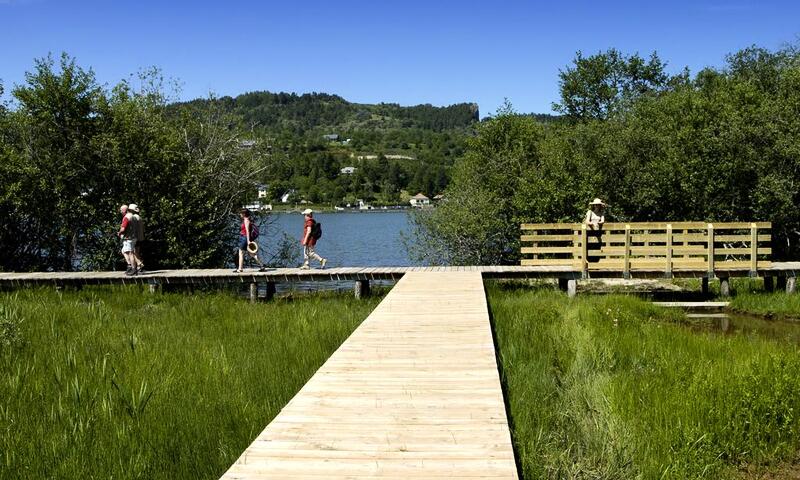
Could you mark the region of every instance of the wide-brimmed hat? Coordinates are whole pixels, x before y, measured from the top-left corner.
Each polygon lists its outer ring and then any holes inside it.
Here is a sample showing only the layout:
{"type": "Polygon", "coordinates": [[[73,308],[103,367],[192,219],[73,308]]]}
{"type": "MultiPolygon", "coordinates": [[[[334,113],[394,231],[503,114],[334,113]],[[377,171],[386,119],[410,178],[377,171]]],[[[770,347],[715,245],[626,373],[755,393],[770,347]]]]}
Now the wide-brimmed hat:
{"type": "Polygon", "coordinates": [[[139,208],[137,204],[133,203],[132,203],[128,205],[128,210],[131,210],[136,213],[139,213],[139,208]]]}
{"type": "Polygon", "coordinates": [[[253,241],[252,241],[247,244],[247,249],[248,253],[252,254],[256,254],[258,251],[259,247],[257,243],[253,241]]]}
{"type": "Polygon", "coordinates": [[[589,206],[593,206],[598,205],[605,207],[606,205],[601,199],[597,198],[596,198],[591,202],[590,201],[589,206]]]}
{"type": "Polygon", "coordinates": [[[309,208],[307,208],[301,213],[304,215],[308,215],[313,214],[313,210],[309,208]]]}

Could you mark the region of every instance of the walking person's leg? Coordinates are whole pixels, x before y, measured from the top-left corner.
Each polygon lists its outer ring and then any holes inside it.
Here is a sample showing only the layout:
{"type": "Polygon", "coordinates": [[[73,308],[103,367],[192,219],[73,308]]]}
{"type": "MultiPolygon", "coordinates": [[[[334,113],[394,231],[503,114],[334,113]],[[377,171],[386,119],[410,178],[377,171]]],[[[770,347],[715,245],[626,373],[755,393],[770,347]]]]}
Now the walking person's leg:
{"type": "Polygon", "coordinates": [[[244,236],[240,236],[238,244],[238,268],[234,271],[239,272],[243,272],[244,259],[245,251],[247,247],[247,241],[244,236]]]}
{"type": "Polygon", "coordinates": [[[313,258],[313,259],[318,261],[324,269],[325,264],[327,261],[320,256],[320,255],[316,253],[315,248],[315,246],[308,246],[307,249],[306,264],[308,264],[309,260],[309,258],[313,258]]]}
{"type": "Polygon", "coordinates": [[[304,262],[302,266],[299,268],[306,269],[310,268],[309,262],[310,260],[310,251],[312,251],[312,248],[307,245],[306,244],[303,248],[303,254],[304,262]]]}

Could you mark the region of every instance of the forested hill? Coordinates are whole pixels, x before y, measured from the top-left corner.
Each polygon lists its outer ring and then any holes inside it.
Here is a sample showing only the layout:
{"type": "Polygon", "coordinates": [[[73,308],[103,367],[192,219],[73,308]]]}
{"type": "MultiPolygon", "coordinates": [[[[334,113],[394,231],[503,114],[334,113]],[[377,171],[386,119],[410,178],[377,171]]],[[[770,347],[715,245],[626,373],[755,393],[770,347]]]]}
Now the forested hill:
{"type": "Polygon", "coordinates": [[[429,104],[405,107],[392,103],[369,104],[350,103],[340,96],[322,93],[297,94],[293,93],[260,91],[247,93],[234,97],[227,96],[216,99],[199,99],[175,105],[196,109],[201,109],[213,105],[220,107],[225,111],[239,116],[248,127],[257,127],[274,131],[290,131],[301,134],[307,131],[324,127],[342,130],[416,128],[439,132],[447,130],[468,127],[479,120],[478,104],[472,103],[463,103],[442,107],[433,106],[429,104]]]}

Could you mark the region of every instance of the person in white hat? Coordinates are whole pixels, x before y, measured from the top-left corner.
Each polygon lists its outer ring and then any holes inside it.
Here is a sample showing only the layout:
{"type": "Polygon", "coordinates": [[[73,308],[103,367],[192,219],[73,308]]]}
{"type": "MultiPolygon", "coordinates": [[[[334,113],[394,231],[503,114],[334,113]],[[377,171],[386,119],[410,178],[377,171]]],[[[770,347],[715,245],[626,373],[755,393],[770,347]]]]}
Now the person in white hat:
{"type": "Polygon", "coordinates": [[[141,243],[144,238],[144,226],[140,216],[140,211],[138,205],[132,202],[128,207],[127,210],[131,215],[130,220],[131,234],[134,239],[134,247],[132,255],[133,274],[136,275],[144,271],[144,267],[141,254],[141,243]]]}
{"type": "Polygon", "coordinates": [[[324,270],[327,260],[316,253],[315,248],[318,237],[314,236],[312,232],[315,228],[316,221],[313,218],[313,212],[309,207],[302,212],[304,216],[304,224],[303,235],[301,239],[301,245],[303,246],[304,262],[300,269],[310,269],[310,264],[309,263],[312,258],[320,262],[320,268],[324,270]]]}
{"type": "MultiPolygon", "coordinates": [[[[602,243],[602,228],[605,221],[604,213],[606,205],[600,198],[595,198],[589,205],[589,209],[586,214],[584,222],[587,226],[587,233],[589,238],[587,238],[587,250],[600,250],[602,243]],[[595,237],[596,241],[588,240],[595,237]]],[[[596,262],[600,260],[600,256],[587,255],[587,261],[592,262],[596,262]]]]}
{"type": "Polygon", "coordinates": [[[584,222],[587,226],[593,230],[601,230],[605,221],[604,217],[604,213],[606,205],[600,198],[596,198],[591,202],[589,204],[589,209],[586,214],[584,222]]]}
{"type": "Polygon", "coordinates": [[[119,230],[116,235],[122,240],[122,247],[121,252],[127,264],[126,275],[131,275],[134,273],[133,257],[133,251],[135,247],[135,241],[132,241],[132,230],[130,224],[132,217],[132,212],[128,212],[128,204],[123,204],[119,210],[122,218],[119,230]]]}

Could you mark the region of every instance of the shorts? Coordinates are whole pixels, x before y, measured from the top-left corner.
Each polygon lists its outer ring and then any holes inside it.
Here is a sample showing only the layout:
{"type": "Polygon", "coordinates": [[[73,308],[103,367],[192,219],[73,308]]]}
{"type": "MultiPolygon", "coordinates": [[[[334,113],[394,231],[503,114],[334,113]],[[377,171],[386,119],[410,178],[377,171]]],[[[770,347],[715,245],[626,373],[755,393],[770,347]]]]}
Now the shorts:
{"type": "Polygon", "coordinates": [[[122,249],[122,253],[131,253],[135,250],[136,244],[136,240],[134,239],[124,239],[123,242],[122,249]]]}
{"type": "Polygon", "coordinates": [[[246,251],[248,243],[246,238],[244,235],[240,235],[239,238],[238,242],[238,246],[239,250],[246,251]]]}

